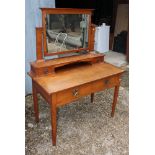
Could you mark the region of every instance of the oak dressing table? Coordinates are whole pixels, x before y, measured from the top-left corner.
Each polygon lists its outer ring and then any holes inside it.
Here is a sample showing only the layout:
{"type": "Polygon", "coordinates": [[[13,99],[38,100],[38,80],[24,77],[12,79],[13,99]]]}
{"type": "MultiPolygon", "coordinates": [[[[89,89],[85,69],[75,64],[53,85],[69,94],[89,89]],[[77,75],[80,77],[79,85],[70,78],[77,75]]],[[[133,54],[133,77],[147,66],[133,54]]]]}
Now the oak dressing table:
{"type": "Polygon", "coordinates": [[[97,53],[93,51],[94,43],[94,26],[91,22],[91,18],[92,10],[88,9],[75,9],[41,8],[42,14],[42,22],[43,26],[39,28],[36,28],[36,54],[37,60],[31,63],[31,69],[29,73],[28,73],[32,79],[33,97],[35,116],[36,121],[39,122],[39,115],[37,93],[40,93],[46,101],[50,104],[51,110],[52,139],[53,145],[56,145],[56,136],[57,124],[56,120],[57,114],[57,108],[67,104],[82,97],[91,94],[91,101],[93,103],[94,93],[109,88],[115,87],[114,94],[114,99],[113,99],[111,116],[113,117],[117,100],[120,82],[120,77],[123,72],[123,70],[116,67],[110,64],[104,62],[104,55],[97,53]],[[54,59],[46,60],[46,58],[53,55],[57,55],[59,57],[54,59]]]}

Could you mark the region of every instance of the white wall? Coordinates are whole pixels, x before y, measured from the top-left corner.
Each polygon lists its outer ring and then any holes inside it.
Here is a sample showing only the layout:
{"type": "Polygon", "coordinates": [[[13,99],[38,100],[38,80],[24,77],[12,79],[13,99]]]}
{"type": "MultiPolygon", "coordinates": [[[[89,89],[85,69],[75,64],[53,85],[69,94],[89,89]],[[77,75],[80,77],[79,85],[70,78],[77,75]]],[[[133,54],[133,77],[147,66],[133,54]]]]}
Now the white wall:
{"type": "Polygon", "coordinates": [[[55,8],[55,0],[25,0],[25,94],[26,94],[32,93],[32,83],[31,78],[27,75],[27,71],[28,73],[30,69],[30,65],[29,62],[36,60],[36,38],[35,27],[39,27],[42,26],[42,21],[41,12],[39,8],[44,7],[55,8]]]}

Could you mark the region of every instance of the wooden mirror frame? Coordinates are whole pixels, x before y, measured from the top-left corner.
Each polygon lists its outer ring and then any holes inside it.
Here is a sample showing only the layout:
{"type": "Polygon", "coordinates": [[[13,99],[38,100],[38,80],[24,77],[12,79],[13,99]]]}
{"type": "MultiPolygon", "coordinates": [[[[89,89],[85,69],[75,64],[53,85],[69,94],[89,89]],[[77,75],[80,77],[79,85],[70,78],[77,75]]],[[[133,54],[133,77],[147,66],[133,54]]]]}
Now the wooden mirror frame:
{"type": "Polygon", "coordinates": [[[85,50],[90,51],[91,49],[91,17],[93,9],[80,9],[64,8],[41,8],[42,14],[42,19],[43,35],[43,46],[44,56],[49,56],[63,54],[71,52],[79,52],[83,50],[85,50]],[[88,47],[86,48],[80,48],[72,50],[56,52],[48,53],[47,47],[46,32],[46,15],[48,14],[84,14],[89,15],[89,19],[88,34],[88,47]]]}

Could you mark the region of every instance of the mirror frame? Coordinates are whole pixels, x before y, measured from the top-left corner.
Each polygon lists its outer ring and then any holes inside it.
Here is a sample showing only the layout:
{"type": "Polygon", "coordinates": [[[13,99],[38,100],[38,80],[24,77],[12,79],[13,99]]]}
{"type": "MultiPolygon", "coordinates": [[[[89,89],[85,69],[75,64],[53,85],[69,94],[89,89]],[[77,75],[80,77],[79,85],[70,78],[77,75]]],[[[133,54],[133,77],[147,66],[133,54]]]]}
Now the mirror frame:
{"type": "Polygon", "coordinates": [[[80,9],[64,8],[40,8],[42,12],[42,19],[43,35],[43,46],[44,56],[49,56],[63,54],[71,52],[79,52],[83,50],[85,50],[90,51],[91,47],[91,41],[90,43],[91,37],[91,17],[93,9],[80,9]],[[89,15],[89,19],[88,34],[88,47],[86,48],[80,48],[72,50],[56,52],[48,53],[47,47],[46,32],[46,15],[48,14],[84,14],[89,15]]]}

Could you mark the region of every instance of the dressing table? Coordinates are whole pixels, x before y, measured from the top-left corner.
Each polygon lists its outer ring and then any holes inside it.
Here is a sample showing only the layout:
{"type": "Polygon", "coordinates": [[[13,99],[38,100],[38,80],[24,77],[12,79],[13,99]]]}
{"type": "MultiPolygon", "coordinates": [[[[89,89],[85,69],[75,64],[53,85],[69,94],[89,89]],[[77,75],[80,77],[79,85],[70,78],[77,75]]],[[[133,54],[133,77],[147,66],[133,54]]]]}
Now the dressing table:
{"type": "Polygon", "coordinates": [[[50,104],[52,133],[52,145],[56,145],[57,116],[57,108],[65,105],[84,96],[89,95],[91,96],[91,102],[93,102],[94,97],[94,93],[109,88],[115,87],[114,94],[114,99],[113,99],[111,116],[113,117],[117,100],[120,82],[120,77],[123,72],[123,70],[112,65],[104,62],[104,55],[97,53],[93,51],[94,45],[94,37],[95,29],[93,24],[91,24],[91,19],[92,9],[77,9],[41,8],[42,14],[42,27],[36,28],[36,56],[37,60],[35,62],[31,62],[31,69],[28,74],[32,79],[34,109],[36,122],[40,121],[39,120],[39,115],[37,94],[40,93],[43,98],[50,104]],[[57,55],[57,58],[51,59],[47,59],[48,57],[57,55]]]}

